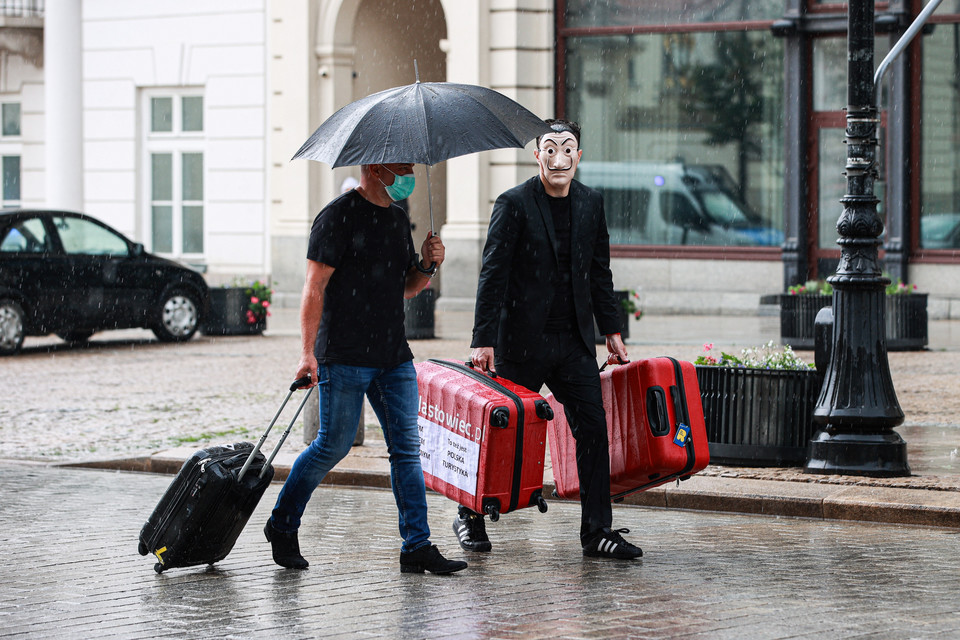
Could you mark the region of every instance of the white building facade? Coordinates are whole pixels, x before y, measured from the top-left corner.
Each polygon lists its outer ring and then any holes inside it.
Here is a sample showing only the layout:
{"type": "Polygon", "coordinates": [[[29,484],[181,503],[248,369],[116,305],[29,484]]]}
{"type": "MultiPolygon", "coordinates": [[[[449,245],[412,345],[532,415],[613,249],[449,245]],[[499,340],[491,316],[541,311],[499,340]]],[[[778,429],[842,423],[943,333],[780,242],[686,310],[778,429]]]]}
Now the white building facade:
{"type": "MultiPolygon", "coordinates": [[[[313,217],[357,169],[289,159],[313,130],[339,107],[373,92],[415,81],[414,61],[421,81],[447,81],[482,85],[501,91],[543,118],[554,117],[564,83],[558,88],[557,19],[554,0],[173,0],[161,3],[108,0],[31,0],[0,4],[0,102],[3,108],[3,206],[41,207],[75,201],[74,207],[104,220],[155,252],[202,268],[211,285],[269,277],[275,284],[275,304],[296,307],[303,278],[307,238],[313,217]],[[77,135],[82,162],[56,162],[48,131],[65,131],[75,109],[81,114],[77,135]],[[48,82],[65,83],[71,46],[80,47],[79,92],[75,100],[51,99],[48,82]],[[77,30],[79,42],[73,46],[65,38],[44,42],[44,24],[77,30]],[[60,192],[79,179],[79,188],[60,192]]],[[[649,256],[619,251],[613,261],[616,288],[643,290],[648,312],[756,314],[762,295],[782,291],[784,266],[772,248],[758,257],[734,251],[664,252],[649,256]]],[[[472,309],[487,223],[496,195],[536,173],[532,141],[525,149],[491,151],[453,159],[430,168],[435,224],[448,249],[438,282],[441,308],[472,309]]],[[[922,265],[911,279],[931,294],[931,316],[960,318],[960,278],[944,276],[960,266],[922,265]]],[[[418,187],[410,202],[415,244],[420,245],[429,225],[425,167],[417,167],[418,187]]],[[[621,84],[643,82],[644,69],[631,69],[621,84]]],[[[587,148],[605,144],[599,131],[587,148]]],[[[589,75],[589,59],[580,72],[589,75]]]]}

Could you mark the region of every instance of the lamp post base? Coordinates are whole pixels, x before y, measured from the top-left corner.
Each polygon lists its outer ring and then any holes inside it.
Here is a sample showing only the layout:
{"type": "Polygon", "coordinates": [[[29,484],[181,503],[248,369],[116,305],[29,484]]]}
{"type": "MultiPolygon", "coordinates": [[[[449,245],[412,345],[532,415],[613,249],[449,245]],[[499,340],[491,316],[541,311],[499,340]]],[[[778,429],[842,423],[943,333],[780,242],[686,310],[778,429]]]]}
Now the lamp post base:
{"type": "Polygon", "coordinates": [[[911,475],[907,459],[906,443],[897,432],[887,431],[880,433],[831,433],[826,430],[820,430],[814,435],[808,446],[809,455],[804,470],[807,473],[854,475],[877,477],[905,477],[911,475]]]}

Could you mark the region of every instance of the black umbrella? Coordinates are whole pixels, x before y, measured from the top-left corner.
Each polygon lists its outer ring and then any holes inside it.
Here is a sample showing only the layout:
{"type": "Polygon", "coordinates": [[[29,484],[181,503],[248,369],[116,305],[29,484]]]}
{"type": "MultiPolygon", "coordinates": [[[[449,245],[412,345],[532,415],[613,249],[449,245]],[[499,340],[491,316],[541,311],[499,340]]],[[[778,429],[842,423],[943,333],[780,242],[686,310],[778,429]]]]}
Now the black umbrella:
{"type": "MultiPolygon", "coordinates": [[[[411,163],[428,165],[427,178],[429,191],[429,166],[453,157],[498,148],[522,147],[532,138],[551,131],[549,125],[515,101],[493,90],[474,85],[450,83],[422,83],[418,82],[376,93],[349,104],[332,115],[314,132],[293,157],[322,161],[334,167],[390,163],[411,163]]],[[[429,213],[433,232],[432,201],[429,213]]]]}

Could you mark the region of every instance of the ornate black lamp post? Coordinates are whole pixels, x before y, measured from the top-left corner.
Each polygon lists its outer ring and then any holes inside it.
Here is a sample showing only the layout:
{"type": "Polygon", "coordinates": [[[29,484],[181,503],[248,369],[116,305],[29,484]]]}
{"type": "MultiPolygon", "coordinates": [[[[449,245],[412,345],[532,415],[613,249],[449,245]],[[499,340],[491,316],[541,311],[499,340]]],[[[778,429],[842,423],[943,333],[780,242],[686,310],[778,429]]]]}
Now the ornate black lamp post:
{"type": "Polygon", "coordinates": [[[821,428],[811,441],[805,472],[874,476],[910,476],[905,443],[893,428],[903,422],[904,416],[897,399],[889,370],[884,324],[884,295],[889,280],[882,277],[879,255],[883,222],[877,212],[878,199],[875,194],[878,112],[873,81],[874,63],[874,0],[849,0],[848,7],[848,102],[846,118],[847,160],[846,164],[847,194],[842,198],[843,210],[837,225],[842,256],[836,274],[827,279],[834,286],[832,344],[830,361],[815,411],[815,419],[821,428]]]}

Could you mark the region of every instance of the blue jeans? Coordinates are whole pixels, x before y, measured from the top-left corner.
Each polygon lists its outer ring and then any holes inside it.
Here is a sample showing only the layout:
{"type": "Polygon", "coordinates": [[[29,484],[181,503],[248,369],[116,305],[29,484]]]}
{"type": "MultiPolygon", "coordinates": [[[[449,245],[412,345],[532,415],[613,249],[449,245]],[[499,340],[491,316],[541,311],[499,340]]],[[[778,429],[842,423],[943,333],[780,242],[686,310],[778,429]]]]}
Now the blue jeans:
{"type": "Polygon", "coordinates": [[[292,532],[299,528],[303,512],[314,490],[333,467],[350,452],[362,413],[363,399],[366,395],[380,422],[386,443],[391,469],[391,483],[399,513],[399,531],[403,540],[402,551],[409,552],[429,544],[429,531],[424,480],[420,463],[420,443],[417,421],[419,397],[415,369],[411,360],[391,369],[385,369],[334,364],[321,364],[318,368],[319,428],[317,437],[297,458],[280,493],[272,514],[272,523],[277,531],[292,532]]]}

